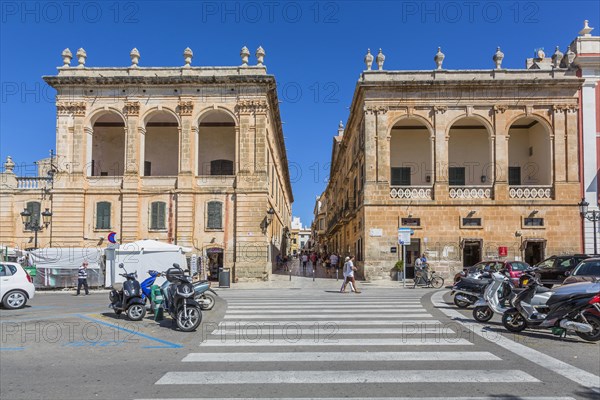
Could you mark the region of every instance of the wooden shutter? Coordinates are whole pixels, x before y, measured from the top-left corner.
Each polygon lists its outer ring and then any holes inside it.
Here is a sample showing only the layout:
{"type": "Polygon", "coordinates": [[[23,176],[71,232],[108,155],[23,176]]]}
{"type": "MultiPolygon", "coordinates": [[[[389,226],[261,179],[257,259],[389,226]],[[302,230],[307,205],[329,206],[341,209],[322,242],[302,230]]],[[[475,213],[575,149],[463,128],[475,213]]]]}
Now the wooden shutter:
{"type": "Polygon", "coordinates": [[[207,229],[222,229],[222,203],[214,201],[208,203],[207,208],[207,229]]]}
{"type": "Polygon", "coordinates": [[[391,170],[391,186],[410,186],[411,182],[410,171],[410,167],[392,167],[391,170]]]}
{"type": "Polygon", "coordinates": [[[465,184],[465,168],[463,167],[450,167],[449,170],[449,185],[454,186],[464,186],[465,184]]]}
{"type": "Polygon", "coordinates": [[[28,202],[27,205],[27,209],[31,214],[31,225],[34,226],[39,226],[40,224],[40,216],[41,204],[38,202],[32,201],[34,202],[28,202]]]}
{"type": "Polygon", "coordinates": [[[111,204],[108,202],[98,202],[96,210],[96,229],[111,229],[110,222],[111,204]]]}
{"type": "Polygon", "coordinates": [[[150,229],[158,230],[159,229],[166,229],[166,202],[153,202],[151,205],[151,225],[150,229]]]}
{"type": "Polygon", "coordinates": [[[517,185],[521,185],[521,168],[519,167],[509,167],[508,171],[509,173],[509,185],[513,186],[517,185]]]}

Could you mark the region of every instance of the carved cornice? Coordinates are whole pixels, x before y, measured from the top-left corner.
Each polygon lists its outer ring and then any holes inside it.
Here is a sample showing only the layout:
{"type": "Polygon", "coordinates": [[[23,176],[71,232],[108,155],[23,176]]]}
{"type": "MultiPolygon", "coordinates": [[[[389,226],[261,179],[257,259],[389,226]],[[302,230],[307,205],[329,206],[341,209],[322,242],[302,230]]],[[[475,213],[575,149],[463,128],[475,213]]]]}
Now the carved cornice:
{"type": "Polygon", "coordinates": [[[236,106],[239,113],[266,113],[269,108],[268,104],[266,100],[239,100],[236,106]]]}
{"type": "Polygon", "coordinates": [[[496,113],[504,113],[509,108],[505,105],[494,105],[493,107],[493,111],[496,113]]]}
{"type": "Polygon", "coordinates": [[[364,109],[365,113],[365,114],[372,115],[379,114],[384,115],[389,111],[389,107],[388,106],[380,105],[365,105],[364,109]]]}
{"type": "Polygon", "coordinates": [[[139,116],[141,105],[139,101],[127,101],[129,102],[125,102],[124,110],[124,114],[128,116],[139,116]]]}
{"type": "Polygon", "coordinates": [[[448,108],[447,106],[433,106],[433,110],[435,114],[442,114],[446,112],[447,112],[448,108]]]}
{"type": "Polygon", "coordinates": [[[86,108],[86,102],[58,102],[56,103],[58,115],[68,115],[81,116],[85,116],[86,108]]]}
{"type": "Polygon", "coordinates": [[[181,116],[191,116],[193,113],[194,104],[193,101],[179,101],[178,106],[178,111],[181,116]]]}
{"type": "Polygon", "coordinates": [[[572,113],[577,112],[579,108],[578,105],[574,104],[556,104],[552,106],[552,110],[559,113],[567,111],[567,112],[572,113]]]}

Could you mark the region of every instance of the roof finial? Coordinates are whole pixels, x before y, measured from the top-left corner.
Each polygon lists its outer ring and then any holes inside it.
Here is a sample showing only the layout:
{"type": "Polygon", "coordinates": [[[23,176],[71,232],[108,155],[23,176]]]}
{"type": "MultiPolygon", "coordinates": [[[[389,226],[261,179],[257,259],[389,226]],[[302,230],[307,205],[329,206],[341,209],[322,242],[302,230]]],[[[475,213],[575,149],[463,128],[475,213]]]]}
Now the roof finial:
{"type": "Polygon", "coordinates": [[[587,20],[584,21],[584,26],[582,30],[579,33],[580,36],[591,36],[591,32],[594,28],[589,27],[589,21],[587,20]]]}
{"type": "Polygon", "coordinates": [[[258,49],[257,49],[255,54],[257,59],[257,65],[259,66],[263,66],[264,59],[265,53],[264,49],[263,49],[260,45],[258,49]]]}
{"type": "Polygon", "coordinates": [[[249,49],[245,46],[241,49],[240,54],[240,55],[242,62],[242,67],[247,67],[248,65],[248,61],[250,54],[249,49]]]}
{"type": "Polygon", "coordinates": [[[140,57],[140,54],[137,48],[133,48],[130,53],[130,56],[132,64],[130,68],[137,68],[138,66],[139,61],[140,57]]]}
{"type": "Polygon", "coordinates": [[[364,61],[366,65],[366,69],[369,70],[371,70],[374,57],[373,56],[370,51],[368,48],[367,53],[364,58],[364,61]]]}
{"type": "Polygon", "coordinates": [[[378,70],[383,70],[384,60],[385,62],[385,56],[382,52],[382,50],[380,47],[379,52],[376,58],[376,62],[378,66],[378,70]]]}
{"type": "Polygon", "coordinates": [[[63,67],[67,67],[66,68],[70,67],[70,65],[72,58],[72,54],[69,48],[65,48],[62,53],[63,63],[63,67]]]}
{"type": "Polygon", "coordinates": [[[189,68],[191,65],[192,60],[193,56],[193,51],[188,47],[185,48],[183,53],[184,59],[184,63],[185,63],[184,67],[189,68]]]}
{"type": "Polygon", "coordinates": [[[444,53],[441,52],[441,47],[438,47],[438,50],[434,57],[434,60],[436,64],[437,69],[440,70],[442,69],[442,64],[444,60],[445,56],[444,53]]]}
{"type": "Polygon", "coordinates": [[[501,67],[502,61],[504,57],[504,53],[501,52],[500,47],[497,47],[497,50],[493,57],[493,60],[495,64],[495,69],[501,69],[501,67]]]}
{"type": "Polygon", "coordinates": [[[76,54],[76,55],[78,59],[78,68],[84,68],[87,56],[87,55],[86,51],[82,48],[79,48],[76,54]]]}
{"type": "Polygon", "coordinates": [[[559,68],[564,55],[563,54],[559,49],[559,45],[558,47],[557,45],[554,54],[552,55],[552,59],[553,67],[555,68],[559,68]]]}

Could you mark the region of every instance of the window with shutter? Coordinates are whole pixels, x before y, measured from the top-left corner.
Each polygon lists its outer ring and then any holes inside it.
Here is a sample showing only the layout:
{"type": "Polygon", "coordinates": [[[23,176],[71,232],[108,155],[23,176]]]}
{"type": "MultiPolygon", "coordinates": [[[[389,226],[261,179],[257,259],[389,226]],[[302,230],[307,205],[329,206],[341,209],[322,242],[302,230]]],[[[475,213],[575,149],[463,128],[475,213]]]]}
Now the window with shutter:
{"type": "Polygon", "coordinates": [[[41,218],[40,220],[41,214],[40,215],[41,209],[41,204],[38,202],[33,201],[27,203],[26,206],[27,209],[31,215],[31,226],[39,226],[40,224],[41,218]]]}
{"type": "Polygon", "coordinates": [[[212,201],[207,204],[207,229],[222,229],[222,202],[212,201]]]}
{"type": "Polygon", "coordinates": [[[221,159],[222,160],[215,160],[211,161],[211,175],[234,175],[233,166],[233,161],[229,160],[225,160],[221,159]]]}
{"type": "Polygon", "coordinates": [[[151,205],[151,220],[150,229],[159,230],[166,229],[166,202],[153,202],[151,205]]]}
{"type": "Polygon", "coordinates": [[[391,167],[391,186],[410,186],[411,184],[410,167],[391,167]]]}
{"type": "Polygon", "coordinates": [[[98,202],[96,210],[96,229],[111,229],[110,219],[111,209],[111,204],[108,202],[98,202]]]}
{"type": "Polygon", "coordinates": [[[517,185],[521,185],[521,168],[519,167],[509,167],[508,171],[509,173],[509,185],[513,186],[517,185]]]}
{"type": "Polygon", "coordinates": [[[463,167],[449,167],[449,185],[454,186],[464,186],[465,184],[465,168],[463,167]]]}

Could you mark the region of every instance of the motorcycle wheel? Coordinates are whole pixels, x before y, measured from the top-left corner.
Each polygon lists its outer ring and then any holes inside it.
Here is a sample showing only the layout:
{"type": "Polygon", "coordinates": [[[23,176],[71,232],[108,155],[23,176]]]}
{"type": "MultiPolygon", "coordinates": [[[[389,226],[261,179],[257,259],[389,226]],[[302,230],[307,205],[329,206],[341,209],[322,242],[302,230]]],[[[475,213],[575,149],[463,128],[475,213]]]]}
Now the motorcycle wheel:
{"type": "Polygon", "coordinates": [[[479,322],[487,322],[492,318],[494,314],[490,307],[486,306],[478,306],[473,309],[473,318],[479,322]]]}
{"type": "Polygon", "coordinates": [[[593,331],[591,333],[575,332],[579,337],[587,341],[595,342],[600,340],[600,318],[595,315],[588,313],[585,316],[585,317],[589,324],[593,327],[593,331]]]}
{"type": "Polygon", "coordinates": [[[201,311],[199,307],[187,307],[187,311],[185,314],[182,306],[177,313],[176,323],[180,330],[186,332],[190,332],[196,329],[200,324],[202,318],[201,311]]]}
{"type": "Polygon", "coordinates": [[[513,308],[508,310],[503,314],[502,321],[504,327],[511,332],[520,332],[527,328],[527,323],[521,314],[517,310],[513,308]]]}
{"type": "Polygon", "coordinates": [[[433,288],[438,289],[443,287],[444,283],[444,279],[440,277],[433,277],[432,281],[431,279],[431,284],[433,288]]]}
{"type": "Polygon", "coordinates": [[[135,321],[139,321],[143,319],[146,313],[146,310],[145,305],[137,304],[132,304],[127,310],[127,315],[130,320],[135,321]]]}
{"type": "Polygon", "coordinates": [[[460,308],[467,308],[471,303],[457,299],[456,295],[453,300],[455,305],[460,308]]]}
{"type": "Polygon", "coordinates": [[[208,302],[208,304],[206,305],[204,305],[204,299],[202,299],[201,308],[203,311],[208,311],[212,310],[216,302],[216,301],[215,297],[212,294],[206,293],[205,292],[204,297],[208,302]]]}

